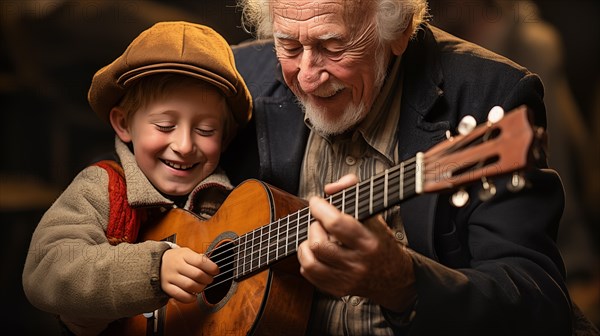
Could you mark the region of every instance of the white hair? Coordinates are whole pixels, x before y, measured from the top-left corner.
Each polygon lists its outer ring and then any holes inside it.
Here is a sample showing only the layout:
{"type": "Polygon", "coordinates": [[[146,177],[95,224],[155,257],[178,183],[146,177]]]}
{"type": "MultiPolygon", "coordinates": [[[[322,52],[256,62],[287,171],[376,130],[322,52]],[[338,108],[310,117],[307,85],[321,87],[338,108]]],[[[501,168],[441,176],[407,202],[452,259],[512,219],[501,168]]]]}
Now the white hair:
{"type": "MultiPolygon", "coordinates": [[[[392,41],[409,26],[413,30],[411,34],[415,33],[421,23],[427,20],[427,15],[428,9],[426,0],[366,0],[373,1],[375,6],[371,7],[374,11],[375,15],[374,19],[380,42],[392,41]]],[[[259,38],[265,38],[272,37],[273,30],[272,27],[271,6],[277,1],[286,1],[284,0],[238,0],[238,4],[242,10],[242,25],[247,31],[252,32],[259,38]]],[[[360,3],[353,0],[348,0],[350,4],[360,3]]],[[[365,8],[359,4],[358,10],[365,8]]],[[[353,6],[346,6],[347,9],[353,6]]]]}

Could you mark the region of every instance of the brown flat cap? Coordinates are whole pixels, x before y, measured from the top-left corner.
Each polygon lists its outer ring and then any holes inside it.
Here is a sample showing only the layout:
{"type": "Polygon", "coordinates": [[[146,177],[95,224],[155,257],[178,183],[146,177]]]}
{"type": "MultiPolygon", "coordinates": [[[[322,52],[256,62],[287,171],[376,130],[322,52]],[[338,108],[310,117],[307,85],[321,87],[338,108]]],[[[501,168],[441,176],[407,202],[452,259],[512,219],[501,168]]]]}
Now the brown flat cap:
{"type": "Polygon", "coordinates": [[[222,91],[239,127],[245,125],[251,117],[252,109],[252,102],[250,94],[241,76],[235,67],[233,54],[229,45],[222,36],[209,27],[192,23],[179,21],[157,23],[134,39],[122,55],[110,64],[102,68],[94,76],[88,94],[88,101],[93,110],[104,120],[108,121],[111,109],[118,104],[129,86],[138,79],[148,75],[160,73],[173,73],[191,76],[210,83],[222,91]]]}

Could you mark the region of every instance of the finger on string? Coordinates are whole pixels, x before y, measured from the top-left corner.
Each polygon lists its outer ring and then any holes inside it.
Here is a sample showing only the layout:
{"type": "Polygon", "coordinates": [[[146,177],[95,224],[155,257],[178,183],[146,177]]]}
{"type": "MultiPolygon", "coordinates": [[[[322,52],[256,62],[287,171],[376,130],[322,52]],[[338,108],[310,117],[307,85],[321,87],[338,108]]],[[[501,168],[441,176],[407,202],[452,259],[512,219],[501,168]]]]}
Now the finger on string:
{"type": "Polygon", "coordinates": [[[337,181],[327,184],[324,186],[324,190],[325,194],[330,195],[331,195],[344,189],[352,186],[358,183],[358,179],[356,175],[352,174],[347,174],[342,177],[337,181]]]}
{"type": "Polygon", "coordinates": [[[337,241],[342,243],[342,245],[351,248],[356,248],[359,243],[366,239],[370,239],[371,237],[369,230],[351,216],[342,213],[328,202],[320,198],[314,197],[309,200],[310,211],[314,218],[319,221],[321,225],[327,234],[335,237],[337,241]]]}
{"type": "MultiPolygon", "coordinates": [[[[301,266],[301,273],[306,274],[307,278],[313,279],[317,279],[317,277],[325,275],[331,276],[332,272],[337,268],[334,267],[326,260],[321,259],[324,251],[320,248],[314,249],[314,245],[312,246],[306,241],[299,246],[297,256],[301,266]]],[[[334,244],[329,243],[330,245],[334,244]]]]}
{"type": "Polygon", "coordinates": [[[323,238],[317,240],[307,241],[308,248],[314,257],[315,261],[326,264],[327,266],[336,267],[342,266],[343,262],[343,250],[342,243],[338,241],[335,237],[329,235],[325,232],[320,224],[316,223],[309,228],[309,236],[313,235],[318,235],[323,238]]]}
{"type": "Polygon", "coordinates": [[[207,256],[203,254],[199,254],[194,252],[185,256],[184,255],[184,259],[188,264],[200,269],[210,275],[217,275],[219,272],[219,268],[217,264],[210,260],[207,256]]]}

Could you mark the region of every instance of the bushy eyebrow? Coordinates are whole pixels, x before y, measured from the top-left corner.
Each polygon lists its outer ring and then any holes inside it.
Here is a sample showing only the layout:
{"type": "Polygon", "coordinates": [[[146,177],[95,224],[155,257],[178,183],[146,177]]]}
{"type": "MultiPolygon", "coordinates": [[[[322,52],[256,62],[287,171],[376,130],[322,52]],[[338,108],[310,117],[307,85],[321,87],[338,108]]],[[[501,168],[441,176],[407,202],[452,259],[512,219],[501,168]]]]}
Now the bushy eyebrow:
{"type": "MultiPolygon", "coordinates": [[[[342,38],[341,34],[329,32],[322,35],[316,37],[316,40],[321,41],[337,40],[341,40],[342,38]]],[[[273,34],[274,38],[282,40],[295,40],[297,39],[293,36],[289,34],[281,32],[274,32],[273,34]]]]}
{"type": "Polygon", "coordinates": [[[325,41],[330,40],[341,40],[342,38],[341,34],[337,33],[330,32],[319,36],[317,36],[317,40],[325,41]]]}
{"type": "Polygon", "coordinates": [[[274,32],[273,35],[274,38],[279,39],[289,40],[294,39],[291,35],[285,33],[279,32],[274,32]]]}

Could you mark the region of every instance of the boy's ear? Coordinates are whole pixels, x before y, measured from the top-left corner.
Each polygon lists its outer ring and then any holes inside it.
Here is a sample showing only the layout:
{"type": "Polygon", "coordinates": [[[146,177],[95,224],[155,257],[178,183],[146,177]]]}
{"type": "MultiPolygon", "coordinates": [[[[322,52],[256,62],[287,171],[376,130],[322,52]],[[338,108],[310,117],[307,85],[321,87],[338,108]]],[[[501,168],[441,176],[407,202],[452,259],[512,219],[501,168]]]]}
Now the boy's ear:
{"type": "Polygon", "coordinates": [[[131,136],[129,130],[125,111],[119,107],[114,107],[110,112],[109,116],[110,122],[113,128],[117,135],[123,142],[127,143],[131,141],[131,136]]]}

